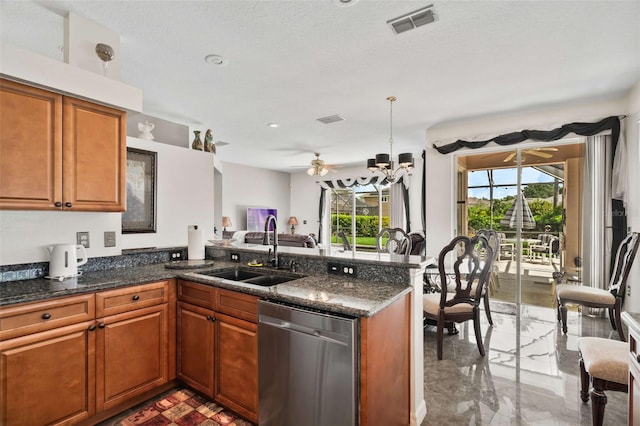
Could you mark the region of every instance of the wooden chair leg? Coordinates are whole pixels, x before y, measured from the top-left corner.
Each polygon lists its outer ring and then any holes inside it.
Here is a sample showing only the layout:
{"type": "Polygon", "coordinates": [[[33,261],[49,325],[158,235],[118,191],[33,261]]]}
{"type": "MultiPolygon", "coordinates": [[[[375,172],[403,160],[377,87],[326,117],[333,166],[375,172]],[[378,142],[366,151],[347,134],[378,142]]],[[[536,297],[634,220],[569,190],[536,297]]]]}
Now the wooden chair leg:
{"type": "Polygon", "coordinates": [[[475,310],[474,320],[474,328],[477,345],[480,353],[484,358],[485,354],[485,351],[482,337],[481,332],[480,325],[479,310],[477,306],[473,309],[475,310]]]}
{"type": "Polygon", "coordinates": [[[614,315],[614,310],[613,308],[609,308],[608,310],[608,314],[611,325],[613,330],[617,330],[614,315]]]}
{"type": "Polygon", "coordinates": [[[616,327],[616,329],[618,332],[621,341],[626,342],[626,338],[622,327],[621,317],[620,310],[621,308],[618,306],[619,302],[617,302],[615,307],[613,311],[614,311],[614,315],[616,327]]]}
{"type": "Polygon", "coordinates": [[[493,322],[490,310],[489,297],[488,293],[486,291],[483,297],[484,301],[484,308],[488,321],[490,325],[493,325],[493,322]]]}
{"type": "Polygon", "coordinates": [[[580,356],[579,364],[580,368],[580,377],[581,383],[580,396],[582,401],[586,403],[589,399],[589,391],[590,377],[586,370],[584,366],[584,362],[581,355],[580,356]]]}
{"type": "Polygon", "coordinates": [[[567,332],[567,309],[565,305],[561,303],[560,308],[562,324],[562,330],[565,335],[567,332]]]}
{"type": "Polygon", "coordinates": [[[442,360],[443,356],[443,347],[444,325],[444,321],[442,318],[438,320],[437,327],[437,356],[438,360],[442,360]]]}
{"type": "Polygon", "coordinates": [[[561,314],[560,309],[561,303],[559,299],[556,299],[556,303],[557,317],[557,321],[560,322],[561,322],[561,314]]]}
{"type": "Polygon", "coordinates": [[[594,386],[590,393],[592,406],[592,422],[593,426],[602,426],[604,417],[605,409],[607,402],[607,398],[603,390],[601,385],[598,380],[594,380],[593,386],[594,386]]]}

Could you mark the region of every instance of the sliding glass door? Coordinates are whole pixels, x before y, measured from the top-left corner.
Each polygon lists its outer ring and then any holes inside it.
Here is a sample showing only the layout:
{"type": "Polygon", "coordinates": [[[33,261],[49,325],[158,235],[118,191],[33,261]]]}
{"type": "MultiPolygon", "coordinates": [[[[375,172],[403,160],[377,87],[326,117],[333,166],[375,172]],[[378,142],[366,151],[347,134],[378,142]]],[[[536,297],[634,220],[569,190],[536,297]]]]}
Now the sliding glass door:
{"type": "Polygon", "coordinates": [[[581,202],[576,195],[582,193],[583,143],[566,144],[558,143],[557,145],[482,154],[462,155],[457,158],[458,227],[460,235],[472,235],[481,230],[492,229],[497,231],[501,237],[500,251],[495,270],[497,285],[492,289],[491,300],[532,305],[552,308],[554,304],[554,288],[559,279],[577,271],[568,266],[566,260],[568,256],[578,257],[581,240],[581,202]]]}

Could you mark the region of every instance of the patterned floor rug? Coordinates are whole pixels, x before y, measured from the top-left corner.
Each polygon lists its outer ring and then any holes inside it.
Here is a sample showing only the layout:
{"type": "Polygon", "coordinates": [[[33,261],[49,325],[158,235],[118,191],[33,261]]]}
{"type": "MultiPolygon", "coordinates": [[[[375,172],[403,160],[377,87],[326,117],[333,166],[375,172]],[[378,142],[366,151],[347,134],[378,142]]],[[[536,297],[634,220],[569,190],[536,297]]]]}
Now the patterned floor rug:
{"type": "Polygon", "coordinates": [[[253,426],[253,424],[244,420],[214,403],[188,389],[177,389],[145,403],[116,417],[101,423],[100,426],[221,426],[253,426]]]}

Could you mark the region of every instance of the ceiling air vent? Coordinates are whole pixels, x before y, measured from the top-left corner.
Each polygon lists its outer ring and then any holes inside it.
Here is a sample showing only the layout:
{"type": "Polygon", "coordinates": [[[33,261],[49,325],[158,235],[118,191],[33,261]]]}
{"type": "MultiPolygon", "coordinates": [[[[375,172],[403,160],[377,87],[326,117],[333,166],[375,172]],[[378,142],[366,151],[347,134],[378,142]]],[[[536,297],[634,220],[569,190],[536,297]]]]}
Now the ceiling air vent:
{"type": "Polygon", "coordinates": [[[397,34],[434,22],[437,19],[433,9],[433,4],[401,16],[388,21],[387,22],[391,27],[393,31],[397,34]]]}
{"type": "Polygon", "coordinates": [[[344,118],[337,114],[329,116],[316,119],[325,124],[329,124],[345,120],[344,118]]]}

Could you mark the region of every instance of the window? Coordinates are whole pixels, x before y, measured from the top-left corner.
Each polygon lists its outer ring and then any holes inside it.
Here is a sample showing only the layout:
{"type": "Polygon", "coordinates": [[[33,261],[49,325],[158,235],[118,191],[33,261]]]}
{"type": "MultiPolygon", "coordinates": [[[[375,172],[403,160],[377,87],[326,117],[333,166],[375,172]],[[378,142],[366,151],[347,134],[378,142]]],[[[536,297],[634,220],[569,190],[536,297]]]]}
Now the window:
{"type": "Polygon", "coordinates": [[[375,251],[376,247],[375,240],[379,230],[383,227],[388,227],[390,222],[390,185],[380,185],[370,184],[368,185],[355,185],[349,188],[331,189],[331,240],[333,244],[342,244],[339,234],[344,233],[352,247],[356,247],[359,251],[375,251]]]}

